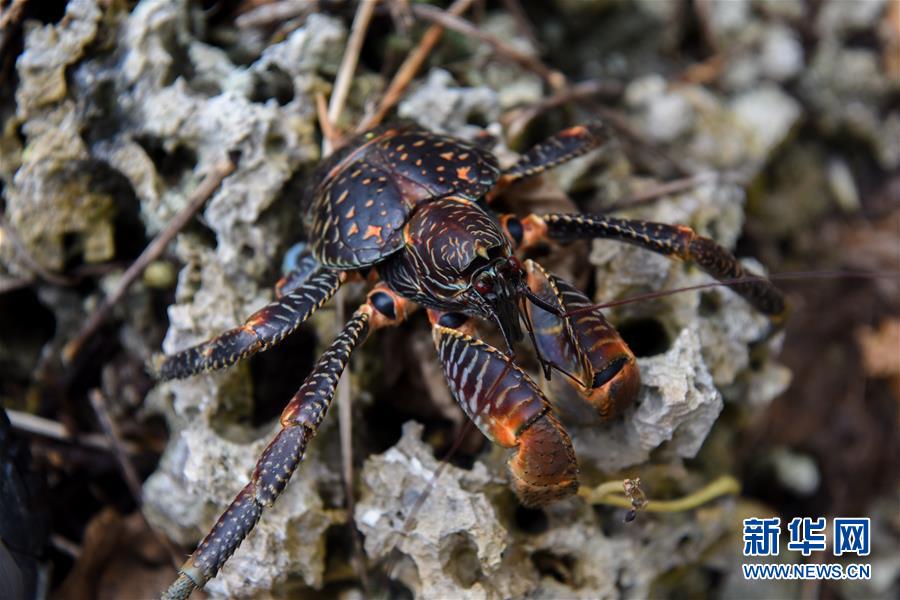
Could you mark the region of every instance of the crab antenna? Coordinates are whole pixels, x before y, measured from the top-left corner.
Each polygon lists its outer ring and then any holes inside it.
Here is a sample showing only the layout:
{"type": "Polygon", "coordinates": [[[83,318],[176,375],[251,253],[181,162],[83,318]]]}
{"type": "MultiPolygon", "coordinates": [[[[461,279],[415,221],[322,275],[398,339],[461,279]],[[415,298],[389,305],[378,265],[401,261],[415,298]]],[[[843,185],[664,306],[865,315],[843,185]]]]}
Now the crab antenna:
{"type": "Polygon", "coordinates": [[[526,301],[524,297],[522,299],[521,316],[535,352],[537,358],[540,363],[545,379],[549,381],[551,378],[552,369],[555,365],[551,361],[547,361],[542,355],[539,348],[534,334],[533,325],[528,313],[525,303],[526,301]]]}
{"type": "MultiPolygon", "coordinates": [[[[546,380],[550,381],[552,370],[556,370],[575,383],[585,388],[590,388],[590,385],[582,381],[576,376],[564,368],[553,361],[545,359],[541,353],[534,335],[533,324],[524,305],[525,300],[523,297],[522,317],[525,322],[536,356],[541,365],[546,380]]],[[[562,318],[566,315],[557,309],[557,311],[552,313],[562,318]]],[[[533,294],[534,297],[543,302],[540,298],[533,294]]],[[[553,307],[548,304],[549,309],[553,307]]],[[[544,307],[539,305],[542,309],[544,307]]]]}

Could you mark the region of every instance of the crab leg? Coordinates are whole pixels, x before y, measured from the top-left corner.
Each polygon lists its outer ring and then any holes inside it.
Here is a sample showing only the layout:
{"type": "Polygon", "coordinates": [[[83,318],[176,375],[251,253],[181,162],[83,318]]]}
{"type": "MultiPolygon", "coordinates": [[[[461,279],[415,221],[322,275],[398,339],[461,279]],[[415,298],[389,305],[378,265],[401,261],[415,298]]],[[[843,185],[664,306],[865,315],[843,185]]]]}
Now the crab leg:
{"type": "MultiPolygon", "coordinates": [[[[785,302],[782,293],[767,279],[746,270],[729,251],[712,240],[699,235],[690,228],[685,226],[616,218],[600,215],[551,213],[542,215],[532,214],[518,222],[522,230],[519,236],[522,247],[530,247],[543,239],[560,240],[585,239],[613,239],[633,244],[664,255],[695,263],[704,271],[720,281],[750,280],[734,283],[730,286],[759,311],[773,317],[781,317],[785,311],[785,302]]],[[[504,223],[517,223],[515,219],[509,218],[504,223]]]]}
{"type": "MultiPolygon", "coordinates": [[[[341,271],[320,267],[308,276],[303,284],[294,286],[290,291],[251,315],[243,325],[225,332],[205,342],[167,357],[156,356],[151,367],[159,380],[183,378],[206,371],[220,369],[231,365],[242,359],[264,350],[279,342],[295,330],[326,302],[331,298],[346,278],[341,271]]],[[[284,290],[281,280],[277,289],[284,290]]]]}
{"type": "Polygon", "coordinates": [[[570,438],[552,412],[549,402],[531,378],[499,350],[469,335],[464,324],[453,323],[435,311],[429,311],[433,326],[432,333],[450,390],[461,407],[484,434],[496,444],[517,450],[507,462],[514,491],[524,505],[536,507],[573,494],[578,490],[578,466],[570,438]]]}
{"type": "Polygon", "coordinates": [[[562,131],[541,142],[527,151],[513,166],[504,171],[499,182],[498,188],[493,191],[493,196],[514,181],[539,174],[555,166],[571,160],[596,148],[608,141],[611,137],[606,127],[597,121],[582,125],[575,126],[562,131]]]}
{"type": "Polygon", "coordinates": [[[162,597],[170,599],[187,598],[194,588],[201,587],[216,574],[256,524],[264,508],[272,505],[303,458],[307,444],[316,434],[332,401],[338,381],[355,348],[365,340],[370,331],[400,323],[413,307],[410,302],[380,286],[369,293],[366,303],[360,306],[316,364],[314,368],[283,411],[280,418],[281,428],[260,456],[249,482],[239,493],[192,555],[182,566],[178,578],[162,597]]]}

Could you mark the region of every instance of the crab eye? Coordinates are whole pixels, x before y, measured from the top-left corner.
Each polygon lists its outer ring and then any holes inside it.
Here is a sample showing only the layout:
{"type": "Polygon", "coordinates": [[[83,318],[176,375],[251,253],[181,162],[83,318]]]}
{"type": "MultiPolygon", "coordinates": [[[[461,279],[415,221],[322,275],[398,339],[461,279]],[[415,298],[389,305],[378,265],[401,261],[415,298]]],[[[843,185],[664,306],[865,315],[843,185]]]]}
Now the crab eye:
{"type": "Polygon", "coordinates": [[[479,294],[484,295],[491,292],[493,288],[493,284],[489,278],[484,277],[478,279],[474,284],[474,288],[479,294]]]}
{"type": "Polygon", "coordinates": [[[524,270],[521,261],[516,257],[511,255],[507,259],[507,265],[509,269],[518,272],[524,270]]]}

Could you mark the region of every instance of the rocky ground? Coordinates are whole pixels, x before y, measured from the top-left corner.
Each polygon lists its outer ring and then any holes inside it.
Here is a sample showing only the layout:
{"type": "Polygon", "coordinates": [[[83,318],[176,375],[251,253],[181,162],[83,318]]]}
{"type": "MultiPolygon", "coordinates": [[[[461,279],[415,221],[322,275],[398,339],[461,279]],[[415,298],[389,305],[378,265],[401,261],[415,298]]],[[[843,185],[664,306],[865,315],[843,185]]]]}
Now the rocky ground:
{"type": "MultiPolygon", "coordinates": [[[[895,597],[900,566],[900,437],[900,4],[883,1],[734,0],[730,1],[508,0],[476,3],[466,15],[488,39],[447,31],[390,114],[467,140],[487,133],[502,164],[563,126],[599,117],[617,132],[616,141],[504,195],[500,204],[520,215],[537,208],[592,211],[690,226],[735,251],[755,270],[776,273],[793,309],[780,330],[726,288],[707,288],[616,306],[605,311],[638,355],[644,389],[622,419],[600,425],[566,413],[586,489],[638,475],[651,501],[684,497],[714,481],[736,481],[730,494],[674,512],[642,512],[625,524],[626,509],[576,497],[539,511],[521,508],[506,485],[505,454],[463,426],[464,417],[445,387],[424,315],[371,338],[349,372],[354,470],[352,512],[342,480],[338,412],[335,408],[285,492],[205,592],[214,597],[386,596],[502,598],[697,596],[796,597],[805,591],[790,583],[747,583],[740,575],[741,519],[749,515],[873,517],[873,576],[869,582],[824,582],[815,590],[827,596],[895,597]],[[439,460],[456,441],[460,447],[446,467],[439,460]]],[[[270,299],[286,250],[302,239],[303,191],[324,147],[316,97],[328,98],[347,47],[355,3],[272,0],[217,1],[0,1],[0,191],[0,397],[13,422],[2,459],[31,478],[10,496],[33,528],[23,532],[41,591],[66,598],[156,596],[238,490],[278,426],[276,417],[339,326],[333,307],[321,311],[286,343],[229,370],[157,385],[144,368],[155,352],[175,352],[233,326],[270,299]],[[231,156],[237,163],[199,213],[143,272],[73,359],[63,351],[149,242],[168,226],[212,169],[231,156]],[[131,487],[120,473],[123,456],[135,471],[131,487]]],[[[600,240],[545,250],[539,260],[602,302],[708,282],[700,271],[634,247],[600,240]]],[[[394,73],[427,28],[420,11],[404,15],[403,2],[383,2],[375,11],[337,130],[350,131],[374,110],[394,73]]],[[[564,407],[573,390],[556,378],[544,387],[564,407]]],[[[362,298],[363,287],[354,283],[337,300],[349,309],[362,298]]],[[[11,509],[0,532],[8,547],[16,534],[11,509]]]]}

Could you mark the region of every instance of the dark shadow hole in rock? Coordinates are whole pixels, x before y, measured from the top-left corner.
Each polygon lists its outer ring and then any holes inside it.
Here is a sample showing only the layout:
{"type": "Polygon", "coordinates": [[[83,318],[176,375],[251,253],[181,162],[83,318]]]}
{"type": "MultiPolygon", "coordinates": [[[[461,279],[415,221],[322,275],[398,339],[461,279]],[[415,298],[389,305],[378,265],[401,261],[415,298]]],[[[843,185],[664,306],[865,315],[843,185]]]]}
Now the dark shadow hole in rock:
{"type": "Polygon", "coordinates": [[[455,533],[451,540],[446,543],[445,548],[450,548],[449,555],[442,561],[445,566],[445,571],[450,574],[457,583],[464,588],[469,589],[480,579],[484,576],[478,558],[477,547],[472,539],[464,533],[455,533]]]}
{"type": "Polygon", "coordinates": [[[84,242],[82,232],[65,232],[62,237],[62,247],[64,259],[64,265],[63,270],[67,271],[81,267],[84,263],[83,257],[84,247],[84,242]]]}
{"type": "MultiPolygon", "coordinates": [[[[283,245],[279,245],[275,259],[271,261],[271,267],[265,274],[274,284],[282,275],[282,258],[291,246],[298,242],[305,241],[306,237],[302,220],[308,209],[306,198],[306,185],[309,175],[309,169],[303,168],[294,173],[284,184],[272,202],[260,215],[257,224],[272,232],[275,239],[283,241],[283,245]]],[[[280,135],[276,135],[277,139],[282,139],[280,135]]]]}
{"type": "Polygon", "coordinates": [[[664,353],[671,347],[671,340],[664,326],[657,319],[645,318],[622,323],[618,328],[619,333],[637,357],[647,357],[664,353]]]}
{"type": "Polygon", "coordinates": [[[561,583],[573,586],[575,585],[575,570],[577,566],[577,559],[569,554],[559,555],[546,550],[538,550],[531,555],[531,560],[540,574],[544,576],[549,576],[561,583]]]}
{"type": "Polygon", "coordinates": [[[491,123],[485,114],[479,111],[475,110],[468,113],[466,120],[466,123],[484,129],[491,123]]]}
{"type": "Polygon", "coordinates": [[[717,294],[710,292],[701,292],[699,302],[699,306],[698,311],[701,316],[708,317],[715,315],[721,310],[722,304],[721,297],[717,294]]]}
{"type": "Polygon", "coordinates": [[[293,82],[290,76],[281,69],[273,65],[269,65],[266,70],[256,73],[254,86],[249,98],[253,102],[264,103],[270,99],[275,99],[279,105],[283,106],[294,100],[294,89],[293,82]]]}
{"type": "Polygon", "coordinates": [[[345,495],[343,492],[343,486],[340,482],[335,486],[335,481],[328,479],[318,479],[315,483],[317,493],[322,500],[325,509],[332,509],[341,510],[346,508],[345,495]]]}
{"type": "MultiPolygon", "coordinates": [[[[387,68],[392,67],[385,61],[393,63],[392,56],[398,52],[397,46],[401,47],[405,44],[396,33],[396,28],[388,10],[383,10],[381,5],[376,9],[368,29],[359,58],[360,72],[369,71],[367,72],[385,74],[387,68]]],[[[343,18],[349,30],[354,16],[354,12],[352,4],[339,3],[324,7],[326,11],[341,12],[339,16],[343,18]]],[[[329,80],[333,79],[333,75],[328,77],[329,80]]]]}
{"type": "Polygon", "coordinates": [[[845,40],[844,45],[847,48],[866,50],[880,52],[881,44],[879,37],[877,27],[872,27],[855,31],[849,34],[845,40]]]}
{"type": "MultiPolygon", "coordinates": [[[[372,597],[377,598],[388,598],[392,600],[413,600],[415,596],[412,590],[401,581],[391,578],[388,574],[376,569],[372,574],[372,597]]],[[[404,561],[410,564],[409,569],[416,572],[416,567],[410,558],[404,557],[400,562],[402,566],[404,561]]],[[[405,570],[400,567],[395,567],[395,573],[405,570]]],[[[358,592],[358,583],[354,587],[358,592]]]]}
{"type": "Polygon", "coordinates": [[[125,118],[119,108],[119,96],[114,80],[111,76],[92,83],[89,90],[89,100],[86,104],[87,108],[84,115],[81,136],[89,146],[101,141],[111,139],[121,132],[125,118]]]}
{"type": "Polygon", "coordinates": [[[192,80],[196,74],[196,70],[187,47],[181,44],[174,27],[165,31],[160,30],[160,34],[159,38],[163,47],[171,55],[171,59],[170,67],[161,79],[161,86],[165,87],[173,84],[177,79],[181,78],[188,82],[192,80]]]}
{"type": "Polygon", "coordinates": [[[313,366],[316,359],[316,337],[312,329],[307,327],[301,327],[276,346],[265,352],[259,353],[249,359],[250,370],[253,383],[253,412],[251,421],[254,427],[269,423],[279,415],[298,389],[313,366]]]}
{"type": "Polygon", "coordinates": [[[24,398],[26,390],[42,348],[54,335],[56,328],[56,322],[53,312],[40,302],[34,289],[27,287],[0,294],[0,346],[11,349],[15,348],[16,352],[4,352],[0,357],[0,371],[5,375],[0,380],[0,393],[5,398],[24,398]]]}
{"type": "Polygon", "coordinates": [[[59,23],[63,18],[65,14],[68,0],[43,0],[40,2],[25,2],[22,16],[19,22],[24,22],[27,20],[37,20],[46,25],[59,23]]]}
{"type": "Polygon", "coordinates": [[[326,571],[336,570],[342,567],[353,563],[354,555],[353,557],[354,548],[353,533],[348,525],[338,523],[328,527],[325,532],[325,557],[326,563],[325,567],[326,571]]]}
{"type": "Polygon", "coordinates": [[[243,259],[247,260],[251,260],[255,257],[256,253],[255,249],[251,246],[247,244],[242,244],[240,248],[240,254],[243,259]]]}
{"type": "Polygon", "coordinates": [[[193,170],[197,163],[197,155],[193,149],[184,145],[180,144],[169,151],[160,139],[151,135],[140,135],[135,137],[135,141],[142,147],[154,164],[158,173],[168,185],[176,185],[184,173],[193,170]]]}
{"type": "Polygon", "coordinates": [[[516,526],[521,530],[530,534],[539,534],[544,532],[548,529],[549,525],[548,517],[544,511],[539,509],[531,509],[517,504],[514,515],[516,526]]]}
{"type": "Polygon", "coordinates": [[[122,173],[104,161],[94,160],[85,162],[84,169],[90,176],[89,189],[110,195],[116,208],[114,223],[115,260],[131,262],[144,250],[148,242],[143,222],[140,215],[140,202],[129,179],[122,173]]]}

